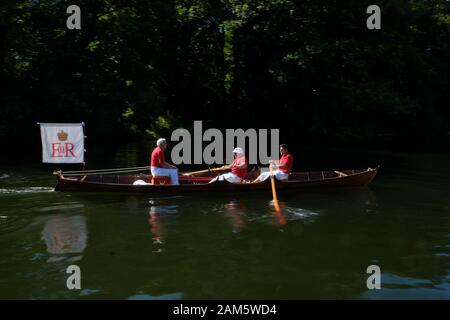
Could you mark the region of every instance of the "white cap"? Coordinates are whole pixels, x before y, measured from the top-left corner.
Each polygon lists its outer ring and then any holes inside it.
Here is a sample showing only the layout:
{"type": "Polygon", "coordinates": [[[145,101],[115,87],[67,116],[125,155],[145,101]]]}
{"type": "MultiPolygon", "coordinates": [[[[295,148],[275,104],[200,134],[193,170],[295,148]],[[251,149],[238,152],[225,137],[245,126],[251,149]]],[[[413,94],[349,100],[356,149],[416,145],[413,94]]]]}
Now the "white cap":
{"type": "Polygon", "coordinates": [[[157,140],[156,145],[159,146],[162,144],[167,144],[166,139],[162,138],[161,138],[157,140]]]}
{"type": "Polygon", "coordinates": [[[233,152],[234,153],[240,154],[244,154],[244,150],[242,148],[238,147],[234,149],[233,152]]]}

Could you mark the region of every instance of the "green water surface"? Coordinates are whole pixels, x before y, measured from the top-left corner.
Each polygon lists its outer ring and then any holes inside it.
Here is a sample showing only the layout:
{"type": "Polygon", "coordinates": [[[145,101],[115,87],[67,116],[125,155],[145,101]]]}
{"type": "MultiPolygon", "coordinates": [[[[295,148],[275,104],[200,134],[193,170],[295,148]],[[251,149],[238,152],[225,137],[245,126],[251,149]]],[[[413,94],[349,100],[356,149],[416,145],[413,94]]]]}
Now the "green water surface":
{"type": "MultiPolygon", "coordinates": [[[[55,181],[49,168],[38,163],[0,166],[0,299],[226,299],[311,299],[450,299],[450,156],[412,154],[368,153],[353,162],[341,160],[327,166],[330,157],[324,152],[319,164],[311,159],[308,165],[341,169],[366,166],[366,159],[373,159],[383,167],[369,188],[355,190],[300,192],[278,195],[284,212],[282,216],[274,215],[270,191],[253,195],[211,194],[168,196],[105,194],[62,193],[52,191],[55,181]],[[365,271],[369,265],[378,265],[381,270],[381,290],[368,290],[366,283],[368,275],[365,271]],[[69,290],[66,285],[68,265],[78,265],[81,270],[81,290],[69,290]]],[[[123,155],[114,163],[118,165],[140,165],[127,162],[123,155]]]]}

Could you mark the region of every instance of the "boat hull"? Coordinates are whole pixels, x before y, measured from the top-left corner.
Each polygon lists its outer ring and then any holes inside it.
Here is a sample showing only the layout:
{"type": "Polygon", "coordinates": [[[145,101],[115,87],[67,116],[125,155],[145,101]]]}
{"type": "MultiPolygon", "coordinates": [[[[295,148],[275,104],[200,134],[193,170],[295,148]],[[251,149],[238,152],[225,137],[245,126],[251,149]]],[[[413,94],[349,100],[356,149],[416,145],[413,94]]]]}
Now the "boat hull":
{"type": "MultiPolygon", "coordinates": [[[[134,185],[130,183],[123,183],[88,181],[80,179],[68,178],[59,175],[55,190],[66,192],[109,192],[132,193],[161,194],[179,194],[213,192],[233,192],[237,193],[248,192],[257,192],[270,190],[270,179],[260,183],[251,183],[233,184],[226,181],[218,181],[211,183],[198,183],[174,185],[134,185]]],[[[282,192],[286,191],[316,189],[345,188],[354,188],[367,186],[377,174],[379,167],[373,169],[369,168],[364,170],[352,170],[342,171],[346,175],[330,176],[331,171],[296,173],[292,175],[299,180],[280,181],[276,181],[276,189],[282,192]]]]}

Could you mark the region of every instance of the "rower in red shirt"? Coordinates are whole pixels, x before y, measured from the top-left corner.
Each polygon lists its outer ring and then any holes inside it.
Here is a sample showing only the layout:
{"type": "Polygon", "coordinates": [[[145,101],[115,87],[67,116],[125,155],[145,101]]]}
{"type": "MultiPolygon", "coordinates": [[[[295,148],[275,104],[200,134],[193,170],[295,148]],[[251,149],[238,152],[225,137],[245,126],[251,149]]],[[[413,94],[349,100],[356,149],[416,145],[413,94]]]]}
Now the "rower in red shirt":
{"type": "Polygon", "coordinates": [[[151,155],[151,164],[150,162],[152,176],[170,176],[171,180],[171,184],[175,185],[179,185],[178,174],[178,170],[176,166],[170,164],[165,161],[164,151],[165,151],[167,147],[167,141],[163,138],[157,139],[157,147],[153,151],[151,155]]]}
{"type": "Polygon", "coordinates": [[[231,172],[223,174],[217,177],[210,181],[210,183],[218,180],[221,181],[226,180],[231,183],[241,183],[245,177],[247,173],[247,168],[248,162],[243,149],[238,147],[233,150],[234,160],[230,165],[226,165],[222,167],[224,170],[231,169],[231,172]]]}
{"type": "MultiPolygon", "coordinates": [[[[275,169],[274,176],[279,180],[287,180],[292,168],[293,164],[293,156],[289,153],[288,148],[286,144],[280,144],[280,151],[281,157],[279,161],[273,160],[269,161],[270,165],[275,169]]],[[[266,179],[270,177],[270,171],[266,172],[262,172],[252,183],[265,181],[266,179]]]]}

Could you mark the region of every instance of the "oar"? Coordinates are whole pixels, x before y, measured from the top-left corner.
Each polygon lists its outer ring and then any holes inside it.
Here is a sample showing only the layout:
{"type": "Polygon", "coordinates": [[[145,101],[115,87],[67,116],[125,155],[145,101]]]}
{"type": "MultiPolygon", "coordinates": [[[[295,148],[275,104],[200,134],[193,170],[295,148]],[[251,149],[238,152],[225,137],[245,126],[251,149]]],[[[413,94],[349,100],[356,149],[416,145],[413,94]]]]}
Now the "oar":
{"type": "Polygon", "coordinates": [[[348,175],[344,173],[339,171],[334,171],[335,173],[339,175],[339,177],[343,177],[348,175]]]}
{"type": "Polygon", "coordinates": [[[215,168],[197,171],[187,173],[183,173],[184,176],[189,176],[201,174],[205,173],[221,171],[227,170],[227,168],[219,167],[220,168],[215,168]]]}
{"type": "Polygon", "coordinates": [[[275,183],[275,179],[272,167],[272,165],[269,166],[270,171],[270,175],[272,191],[274,206],[276,212],[281,212],[277,197],[275,183]]]}

